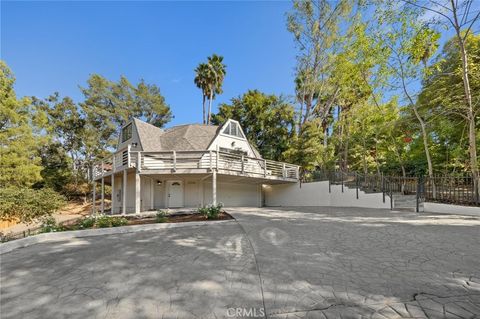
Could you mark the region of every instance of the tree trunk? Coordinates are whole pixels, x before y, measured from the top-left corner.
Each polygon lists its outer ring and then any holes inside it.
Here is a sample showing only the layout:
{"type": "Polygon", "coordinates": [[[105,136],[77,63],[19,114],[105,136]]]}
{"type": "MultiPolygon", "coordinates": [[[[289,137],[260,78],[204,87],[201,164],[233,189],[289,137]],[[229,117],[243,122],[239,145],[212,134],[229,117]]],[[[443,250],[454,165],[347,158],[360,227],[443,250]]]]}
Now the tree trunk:
{"type": "Polygon", "coordinates": [[[420,124],[421,128],[424,147],[428,168],[428,175],[431,180],[432,188],[432,196],[434,200],[436,197],[436,189],[433,177],[433,167],[429,150],[428,145],[428,135],[426,131],[426,127],[425,123],[423,119],[420,115],[416,106],[414,105],[413,104],[413,109],[416,117],[420,124]]]}
{"type": "Polygon", "coordinates": [[[457,9],[454,0],[451,0],[452,9],[454,21],[454,24],[456,35],[460,49],[460,53],[462,61],[462,76],[463,80],[466,104],[467,104],[467,115],[469,127],[469,150],[471,171],[474,183],[474,200],[478,200],[480,196],[479,184],[480,180],[477,157],[476,138],[476,132],[475,113],[473,107],[470,84],[469,81],[468,57],[465,45],[466,37],[462,38],[461,30],[457,15],[457,9]]]}
{"type": "Polygon", "coordinates": [[[210,91],[209,104],[207,119],[207,125],[210,125],[211,113],[213,97],[213,89],[210,91]]]}
{"type": "Polygon", "coordinates": [[[203,99],[202,103],[203,109],[203,124],[206,124],[206,109],[205,107],[206,97],[204,93],[202,99],[203,99]]]}

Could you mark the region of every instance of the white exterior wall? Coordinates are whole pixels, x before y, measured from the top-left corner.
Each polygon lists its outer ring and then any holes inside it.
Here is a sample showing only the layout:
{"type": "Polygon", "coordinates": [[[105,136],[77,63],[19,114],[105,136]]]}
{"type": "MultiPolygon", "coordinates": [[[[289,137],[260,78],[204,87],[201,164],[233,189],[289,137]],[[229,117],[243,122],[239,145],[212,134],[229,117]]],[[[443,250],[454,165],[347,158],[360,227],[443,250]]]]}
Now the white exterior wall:
{"type": "Polygon", "coordinates": [[[331,185],[331,193],[329,193],[328,185],[328,181],[305,183],[300,185],[299,183],[293,184],[265,185],[263,187],[265,199],[265,206],[326,206],[349,207],[387,208],[390,208],[390,200],[388,196],[383,204],[381,193],[367,194],[359,190],[359,199],[356,199],[356,190],[345,187],[343,194],[341,191],[341,185],[331,185]]]}
{"type": "Polygon", "coordinates": [[[255,156],[251,147],[247,140],[228,135],[220,134],[219,134],[212,143],[209,147],[208,150],[216,150],[218,145],[219,149],[220,147],[232,149],[236,149],[239,148],[246,152],[249,157],[255,157],[255,156]],[[232,146],[232,142],[235,142],[234,146],[232,146]]]}
{"type": "Polygon", "coordinates": [[[476,216],[480,216],[480,207],[474,207],[454,205],[437,203],[427,202],[423,203],[424,207],[424,212],[431,212],[451,214],[469,215],[476,216]]]}
{"type": "MultiPolygon", "coordinates": [[[[256,184],[233,183],[217,182],[217,203],[223,203],[227,207],[236,207],[241,206],[254,207],[258,207],[262,205],[261,190],[261,186],[256,184]]],[[[206,180],[204,183],[204,203],[209,205],[212,201],[212,185],[211,180],[206,180]]]]}

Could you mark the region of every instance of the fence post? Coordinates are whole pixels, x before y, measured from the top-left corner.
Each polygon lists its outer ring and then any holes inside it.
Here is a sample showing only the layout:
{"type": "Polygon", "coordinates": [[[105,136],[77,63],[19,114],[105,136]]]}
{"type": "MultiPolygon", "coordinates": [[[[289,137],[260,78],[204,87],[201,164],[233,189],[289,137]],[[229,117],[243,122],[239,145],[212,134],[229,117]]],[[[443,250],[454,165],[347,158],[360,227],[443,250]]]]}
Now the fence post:
{"type": "Polygon", "coordinates": [[[381,173],[381,177],[382,191],[383,203],[385,203],[385,181],[383,172],[381,173]]]}
{"type": "Polygon", "coordinates": [[[358,174],[359,173],[355,172],[355,176],[356,188],[356,199],[359,199],[359,187],[358,174]]]}
{"type": "Polygon", "coordinates": [[[341,170],[340,174],[341,172],[341,190],[343,194],[344,192],[344,184],[343,177],[343,173],[341,170]]]}
{"type": "Polygon", "coordinates": [[[418,214],[419,210],[420,194],[420,188],[421,178],[420,176],[416,178],[417,183],[416,196],[416,211],[418,214]]]}
{"type": "Polygon", "coordinates": [[[391,185],[391,183],[389,183],[389,188],[390,198],[390,202],[391,210],[393,210],[393,193],[391,185]]]}
{"type": "Polygon", "coordinates": [[[328,184],[329,193],[331,193],[331,175],[333,174],[329,173],[328,184]]]}

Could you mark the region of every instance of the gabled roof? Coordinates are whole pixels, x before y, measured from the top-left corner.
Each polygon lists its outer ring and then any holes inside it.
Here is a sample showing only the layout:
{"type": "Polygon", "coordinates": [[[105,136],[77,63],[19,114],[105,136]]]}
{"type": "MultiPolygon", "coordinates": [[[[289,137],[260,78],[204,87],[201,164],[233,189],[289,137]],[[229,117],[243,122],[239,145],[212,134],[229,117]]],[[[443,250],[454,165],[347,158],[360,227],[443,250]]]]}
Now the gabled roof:
{"type": "Polygon", "coordinates": [[[219,126],[197,124],[181,125],[166,129],[161,129],[155,126],[135,118],[134,120],[137,130],[140,144],[144,152],[145,151],[187,151],[206,150],[217,135],[220,128],[219,126]]]}
{"type": "Polygon", "coordinates": [[[195,124],[176,126],[166,130],[160,137],[160,143],[163,150],[174,150],[179,151],[184,150],[194,150],[196,151],[207,150],[209,146],[217,135],[220,128],[219,126],[195,124]]]}
{"type": "Polygon", "coordinates": [[[160,141],[159,137],[163,134],[164,130],[155,126],[135,118],[134,119],[134,123],[136,127],[139,138],[140,144],[144,151],[157,151],[161,150],[160,141]]]}

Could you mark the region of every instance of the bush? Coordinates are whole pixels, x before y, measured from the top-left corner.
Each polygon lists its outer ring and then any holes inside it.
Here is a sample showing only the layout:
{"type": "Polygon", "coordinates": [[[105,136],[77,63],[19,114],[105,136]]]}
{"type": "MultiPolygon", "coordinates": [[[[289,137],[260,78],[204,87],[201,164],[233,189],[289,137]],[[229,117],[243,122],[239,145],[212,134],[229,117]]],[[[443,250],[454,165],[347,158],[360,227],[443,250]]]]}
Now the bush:
{"type": "Polygon", "coordinates": [[[95,222],[95,218],[93,217],[87,217],[83,219],[78,223],[79,228],[92,228],[94,226],[95,222]]]}
{"type": "Polygon", "coordinates": [[[120,217],[110,217],[111,221],[111,227],[116,227],[123,226],[127,225],[128,221],[126,218],[120,217]]]}
{"type": "Polygon", "coordinates": [[[118,227],[126,225],[129,221],[125,218],[121,217],[114,217],[105,215],[101,215],[95,219],[94,220],[94,226],[98,228],[118,227]]]}
{"type": "Polygon", "coordinates": [[[13,220],[17,219],[21,222],[29,223],[43,217],[50,216],[57,210],[65,204],[65,198],[51,189],[47,188],[39,189],[12,187],[9,187],[0,189],[0,219],[7,220],[13,220]]]}
{"type": "Polygon", "coordinates": [[[209,205],[198,209],[198,212],[204,216],[208,219],[218,219],[221,212],[221,207],[222,209],[223,205],[224,204],[220,203],[216,205],[209,205]]]}
{"type": "Polygon", "coordinates": [[[64,231],[65,229],[65,227],[61,225],[56,222],[55,218],[51,217],[46,217],[45,219],[44,217],[40,230],[40,232],[45,233],[49,232],[53,232],[64,231]]]}
{"type": "Polygon", "coordinates": [[[168,218],[167,220],[167,213],[164,211],[161,210],[157,212],[156,217],[155,219],[157,223],[163,223],[167,222],[168,218]]]}

